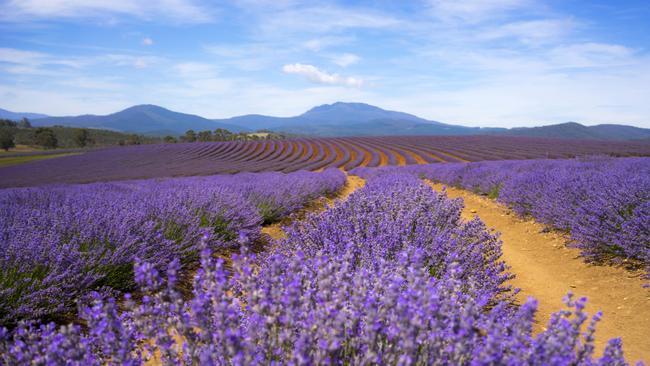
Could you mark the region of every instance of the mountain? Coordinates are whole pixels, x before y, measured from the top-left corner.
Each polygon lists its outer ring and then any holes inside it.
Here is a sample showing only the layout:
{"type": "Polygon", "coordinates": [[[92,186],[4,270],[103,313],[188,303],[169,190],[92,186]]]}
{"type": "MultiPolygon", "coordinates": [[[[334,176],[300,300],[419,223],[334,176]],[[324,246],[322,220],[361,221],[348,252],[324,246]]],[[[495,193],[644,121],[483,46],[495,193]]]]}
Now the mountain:
{"type": "Polygon", "coordinates": [[[462,135],[479,133],[480,129],[453,125],[427,120],[407,113],[387,110],[374,106],[362,103],[350,103],[336,102],[315,107],[300,115],[293,117],[272,117],[260,115],[248,115],[216,120],[221,123],[237,124],[252,129],[267,129],[294,134],[307,135],[331,136],[372,135],[393,135],[397,134],[408,135],[438,135],[442,134],[451,135],[462,135]]]}
{"type": "Polygon", "coordinates": [[[568,122],[559,124],[527,128],[513,128],[497,133],[503,135],[524,136],[554,138],[588,139],[611,140],[622,140],[645,139],[650,138],[650,129],[640,128],[631,126],[612,124],[604,124],[592,126],[587,126],[574,122],[568,122]]]}
{"type": "Polygon", "coordinates": [[[103,116],[97,115],[88,115],[61,117],[51,117],[35,120],[32,124],[36,126],[47,126],[56,125],[104,129],[152,135],[162,135],[169,134],[176,135],[181,134],[190,129],[198,130],[211,130],[222,128],[237,132],[247,130],[241,126],[217,122],[195,115],[176,112],[154,105],[137,105],[115,113],[103,116]]]}
{"type": "Polygon", "coordinates": [[[367,122],[375,120],[398,120],[422,123],[439,123],[441,122],[429,121],[407,113],[385,110],[378,107],[362,103],[349,103],[337,102],[332,104],[327,104],[315,107],[300,115],[302,118],[313,121],[324,122],[337,125],[352,122],[367,122]]]}
{"type": "Polygon", "coordinates": [[[105,129],[153,135],[179,135],[190,129],[197,131],[223,128],[235,132],[248,131],[264,129],[299,135],[320,136],[365,136],[400,135],[479,135],[483,134],[559,138],[613,140],[650,140],[650,129],[614,124],[587,126],[574,122],[527,128],[483,128],[454,125],[426,119],[402,112],[387,110],[367,104],[336,102],[315,107],[298,116],[290,117],[276,117],[254,114],[240,116],[224,119],[208,119],[195,115],[176,112],[154,105],[137,105],[116,113],[103,116],[95,115],[88,115],[64,117],[49,117],[33,119],[32,124],[36,126],[46,126],[57,125],[105,129]]]}
{"type": "Polygon", "coordinates": [[[30,120],[48,117],[48,116],[44,114],[34,113],[14,112],[3,109],[0,108],[0,119],[6,119],[15,121],[19,121],[23,118],[26,118],[30,120]]]}
{"type": "Polygon", "coordinates": [[[244,126],[251,129],[269,129],[281,132],[303,135],[332,136],[343,136],[364,135],[369,136],[392,135],[478,135],[482,134],[581,139],[620,140],[642,139],[650,137],[650,129],[622,125],[608,124],[593,126],[586,126],[573,122],[529,128],[484,128],[460,126],[424,119],[408,113],[386,110],[368,104],[336,102],[315,107],[298,116],[281,118],[259,115],[247,115],[214,121],[244,126]]]}

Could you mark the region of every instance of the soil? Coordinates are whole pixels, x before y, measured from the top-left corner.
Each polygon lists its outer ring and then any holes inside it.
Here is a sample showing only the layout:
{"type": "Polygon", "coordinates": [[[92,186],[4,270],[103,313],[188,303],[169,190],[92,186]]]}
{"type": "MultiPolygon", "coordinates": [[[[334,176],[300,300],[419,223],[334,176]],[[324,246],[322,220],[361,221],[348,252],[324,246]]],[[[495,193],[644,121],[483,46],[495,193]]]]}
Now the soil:
{"type": "MultiPolygon", "coordinates": [[[[503,251],[503,260],[511,267],[509,271],[517,276],[511,282],[511,286],[522,289],[517,300],[521,302],[531,296],[538,300],[537,322],[534,331],[539,332],[543,330],[549,319],[550,314],[564,308],[562,298],[570,291],[577,297],[588,297],[588,303],[586,309],[589,315],[601,310],[604,316],[597,326],[596,339],[596,354],[600,356],[609,338],[622,337],[625,356],[628,361],[634,363],[639,360],[650,361],[650,290],[641,287],[649,281],[643,279],[644,272],[632,272],[615,266],[595,265],[585,263],[578,250],[566,247],[567,238],[560,233],[547,230],[545,226],[530,219],[523,219],[518,217],[506,207],[491,199],[464,190],[447,187],[447,195],[452,198],[461,197],[466,205],[462,215],[466,219],[470,219],[477,215],[490,228],[500,233],[503,251]]],[[[444,185],[431,183],[434,189],[441,190],[444,185]]]]}
{"type": "Polygon", "coordinates": [[[337,194],[332,197],[328,197],[321,200],[317,200],[295,214],[285,220],[279,222],[264,226],[261,231],[264,234],[268,235],[271,239],[276,240],[284,238],[285,234],[282,228],[290,224],[290,223],[303,217],[308,213],[322,211],[332,206],[337,202],[345,200],[352,193],[365,185],[365,180],[357,176],[347,175],[346,182],[342,189],[337,194]]]}

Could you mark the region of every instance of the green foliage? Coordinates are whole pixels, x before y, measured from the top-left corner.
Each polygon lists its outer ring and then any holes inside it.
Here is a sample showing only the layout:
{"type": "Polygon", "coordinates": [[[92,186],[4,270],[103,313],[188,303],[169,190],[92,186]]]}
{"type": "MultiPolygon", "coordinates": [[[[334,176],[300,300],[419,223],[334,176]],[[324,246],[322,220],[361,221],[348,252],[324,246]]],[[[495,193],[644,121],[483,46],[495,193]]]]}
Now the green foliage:
{"type": "Polygon", "coordinates": [[[90,141],[89,133],[87,129],[76,129],[73,134],[74,134],[74,140],[78,147],[84,147],[88,145],[90,141]]]}
{"type": "Polygon", "coordinates": [[[127,144],[130,145],[139,145],[143,143],[142,137],[140,135],[134,134],[130,134],[127,138],[127,144]]]}
{"type": "Polygon", "coordinates": [[[17,126],[22,129],[32,128],[32,126],[28,119],[26,118],[22,118],[20,122],[19,122],[17,126]]]}
{"type": "Polygon", "coordinates": [[[0,119],[0,128],[13,128],[17,127],[17,126],[16,122],[10,120],[4,119],[0,119]]]}
{"type": "Polygon", "coordinates": [[[177,143],[177,141],[176,137],[168,135],[164,137],[163,140],[166,143],[177,143]]]}
{"type": "Polygon", "coordinates": [[[237,233],[231,229],[231,222],[225,218],[223,214],[218,214],[214,216],[210,216],[204,213],[200,217],[200,226],[204,227],[208,227],[212,228],[213,234],[221,238],[225,241],[229,241],[233,240],[237,238],[237,233]]]}
{"type": "Polygon", "coordinates": [[[6,289],[13,289],[9,295],[0,298],[0,316],[2,316],[5,309],[10,307],[22,298],[23,293],[26,291],[34,291],[42,286],[38,286],[49,273],[49,268],[44,265],[37,265],[28,272],[20,272],[18,267],[14,267],[0,268],[0,287],[6,289]]]}
{"type": "Polygon", "coordinates": [[[34,140],[35,144],[47,149],[52,149],[58,147],[58,140],[53,130],[49,128],[37,128],[34,134],[34,140]]]}
{"type": "Polygon", "coordinates": [[[197,137],[198,141],[203,142],[209,142],[213,140],[212,132],[208,130],[209,131],[201,131],[199,132],[197,137]]]}
{"type": "Polygon", "coordinates": [[[194,130],[187,130],[184,136],[182,136],[183,141],[188,142],[195,142],[197,139],[196,134],[194,130]]]}
{"type": "Polygon", "coordinates": [[[502,186],[501,183],[490,188],[489,192],[488,193],[488,197],[492,199],[496,199],[499,197],[499,193],[502,186]]]}
{"type": "Polygon", "coordinates": [[[134,272],[132,263],[122,263],[124,264],[109,265],[105,265],[98,268],[98,272],[104,275],[95,285],[98,289],[104,286],[108,286],[115,289],[126,290],[133,288],[134,284],[134,272]]]}
{"type": "Polygon", "coordinates": [[[280,214],[279,205],[273,202],[264,201],[260,201],[256,203],[258,211],[262,217],[264,224],[268,224],[276,221],[280,218],[280,214]]]}
{"type": "Polygon", "coordinates": [[[75,155],[77,153],[62,153],[60,154],[44,154],[32,155],[16,156],[12,156],[8,157],[0,156],[0,167],[4,167],[8,166],[17,165],[33,161],[44,160],[56,158],[64,156],[75,155]]]}
{"type": "Polygon", "coordinates": [[[3,150],[8,151],[10,148],[15,147],[14,137],[14,133],[11,127],[0,127],[0,148],[5,149],[3,150]]]}

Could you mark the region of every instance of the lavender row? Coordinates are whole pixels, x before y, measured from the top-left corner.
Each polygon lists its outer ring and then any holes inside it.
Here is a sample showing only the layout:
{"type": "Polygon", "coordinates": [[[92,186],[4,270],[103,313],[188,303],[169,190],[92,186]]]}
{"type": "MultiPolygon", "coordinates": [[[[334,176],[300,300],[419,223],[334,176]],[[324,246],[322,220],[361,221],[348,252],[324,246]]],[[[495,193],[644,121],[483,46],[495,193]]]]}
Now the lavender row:
{"type": "MultiPolygon", "coordinates": [[[[424,177],[490,196],[510,206],[518,214],[531,216],[545,224],[570,234],[574,245],[580,248],[587,259],[594,260],[612,259],[616,261],[625,259],[650,263],[650,158],[609,158],[598,157],[582,159],[480,162],[467,164],[422,165],[405,168],[424,177]]],[[[362,174],[362,169],[356,172],[362,174]]]]}
{"type": "Polygon", "coordinates": [[[75,308],[75,302],[94,290],[106,293],[133,289],[133,264],[135,257],[144,260],[159,268],[166,266],[173,258],[180,258],[185,266],[198,258],[197,244],[203,232],[209,230],[214,243],[230,247],[253,242],[258,239],[262,223],[278,220],[318,196],[334,192],[344,185],[345,176],[335,169],[320,173],[297,172],[289,174],[269,173],[153,180],[0,190],[0,324],[10,324],[22,319],[33,319],[62,315],[75,308]]]}
{"type": "Polygon", "coordinates": [[[562,158],[598,154],[606,154],[616,156],[650,156],[650,143],[642,141],[610,142],[606,141],[572,140],[496,136],[393,136],[389,137],[357,137],[191,143],[145,145],[95,150],[82,154],[0,168],[0,187],[32,186],[55,183],[85,183],[117,180],[246,172],[316,170],[332,167],[339,167],[348,170],[363,164],[369,166],[411,164],[422,162],[457,162],[510,159],[547,158],[562,158]],[[359,152],[363,152],[365,158],[359,158],[359,152]],[[350,158],[354,151],[357,159],[350,158]]]}
{"type": "Polygon", "coordinates": [[[461,203],[437,194],[410,175],[372,178],[365,187],[352,195],[347,202],[290,227],[287,239],[279,242],[274,251],[259,258],[246,252],[234,258],[231,271],[225,269],[223,261],[213,257],[208,244],[204,246],[191,300],[184,300],[174,289],[180,262],[172,261],[165,276],[151,264],[138,262],[134,275],[145,296],[140,303],[129,301],[123,313],[118,313],[115,301],[96,298],[93,305],[81,309],[89,331],[72,326],[57,328],[51,325],[37,328],[24,325],[17,332],[0,331],[0,354],[6,364],[27,364],[31,359],[51,364],[140,364],[153,357],[164,364],[246,365],[251,364],[332,364],[547,365],[625,365],[619,340],[611,340],[601,359],[594,359],[594,333],[599,314],[590,319],[584,311],[585,299],[566,299],[569,309],[553,315],[544,332],[532,335],[535,304],[531,299],[519,308],[513,307],[503,282],[508,276],[499,258],[499,243],[478,220],[463,222],[459,219],[461,203]]]}

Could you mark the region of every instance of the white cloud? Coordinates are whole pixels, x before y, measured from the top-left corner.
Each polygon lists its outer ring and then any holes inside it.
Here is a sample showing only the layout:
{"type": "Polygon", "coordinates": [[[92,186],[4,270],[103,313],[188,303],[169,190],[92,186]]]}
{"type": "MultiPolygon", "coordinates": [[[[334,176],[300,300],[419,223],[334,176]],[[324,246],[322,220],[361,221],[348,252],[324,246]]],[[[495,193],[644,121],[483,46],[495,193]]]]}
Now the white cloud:
{"type": "Polygon", "coordinates": [[[28,51],[10,48],[0,48],[0,62],[4,62],[20,64],[35,64],[42,63],[47,56],[46,54],[40,52],[28,51]]]}
{"type": "Polygon", "coordinates": [[[430,0],[432,10],[434,15],[441,19],[449,21],[460,21],[472,23],[476,23],[506,14],[514,10],[532,5],[533,0],[430,0]]]}
{"type": "Polygon", "coordinates": [[[322,36],[324,37],[313,38],[306,41],[302,43],[303,47],[312,51],[317,52],[330,47],[343,45],[351,42],[355,39],[351,37],[335,36],[322,36]]]}
{"type": "Polygon", "coordinates": [[[187,78],[197,79],[202,78],[209,78],[215,76],[217,73],[216,69],[214,65],[208,63],[194,62],[185,62],[174,65],[174,70],[181,76],[187,78]]]}
{"type": "Polygon", "coordinates": [[[154,43],[152,39],[148,37],[146,37],[142,40],[142,44],[146,46],[150,46],[154,43]]]}
{"type": "Polygon", "coordinates": [[[94,77],[82,77],[67,79],[59,82],[58,84],[74,88],[97,90],[108,91],[117,91],[127,89],[128,85],[117,81],[113,78],[100,78],[96,76],[94,77]]]}
{"type": "Polygon", "coordinates": [[[118,20],[115,16],[128,15],[147,20],[162,18],[168,19],[180,23],[206,23],[214,20],[210,10],[198,5],[192,0],[161,0],[157,1],[137,0],[11,0],[0,6],[0,19],[7,21],[19,21],[29,19],[89,18],[96,19],[104,19],[114,22],[118,20]]]}
{"type": "Polygon", "coordinates": [[[332,57],[332,62],[342,67],[346,67],[357,63],[362,59],[360,57],[354,54],[349,53],[346,53],[332,57]]]}
{"type": "Polygon", "coordinates": [[[586,68],[623,66],[636,62],[635,51],[625,46],[615,44],[595,43],[576,43],[560,46],[555,48],[550,51],[550,58],[555,66],[560,67],[586,68]]]}
{"type": "Polygon", "coordinates": [[[107,61],[112,64],[116,66],[129,66],[134,67],[140,69],[147,68],[155,64],[157,64],[163,61],[161,58],[154,56],[142,56],[122,54],[110,54],[99,57],[98,61],[107,61]]]}
{"type": "Polygon", "coordinates": [[[524,43],[529,43],[533,44],[557,41],[571,32],[576,26],[576,22],[570,19],[536,19],[538,20],[512,22],[490,28],[478,34],[478,38],[487,40],[505,38],[514,38],[524,43]]]}
{"type": "Polygon", "coordinates": [[[40,52],[28,51],[11,48],[0,48],[0,67],[4,63],[9,65],[2,67],[2,70],[8,73],[18,75],[38,75],[45,76],[54,74],[59,70],[53,70],[51,66],[59,67],[80,68],[89,63],[88,60],[77,58],[63,58],[40,52]]]}
{"type": "Polygon", "coordinates": [[[275,12],[259,13],[260,20],[259,24],[261,36],[280,36],[287,33],[314,34],[334,32],[349,29],[382,29],[396,27],[402,24],[401,20],[390,15],[369,9],[355,8],[350,7],[346,8],[333,6],[315,6],[311,7],[297,7],[275,12]]]}
{"type": "Polygon", "coordinates": [[[344,77],[334,73],[333,74],[323,71],[312,65],[296,63],[294,64],[288,64],[283,66],[283,72],[290,74],[295,74],[303,76],[308,80],[315,83],[334,85],[340,85],[354,87],[361,87],[363,84],[363,79],[352,77],[344,77]]]}

